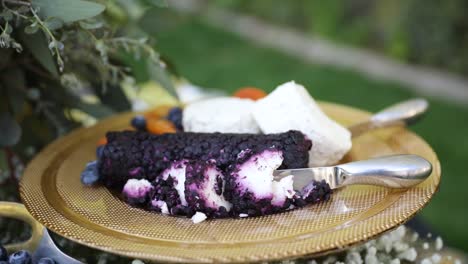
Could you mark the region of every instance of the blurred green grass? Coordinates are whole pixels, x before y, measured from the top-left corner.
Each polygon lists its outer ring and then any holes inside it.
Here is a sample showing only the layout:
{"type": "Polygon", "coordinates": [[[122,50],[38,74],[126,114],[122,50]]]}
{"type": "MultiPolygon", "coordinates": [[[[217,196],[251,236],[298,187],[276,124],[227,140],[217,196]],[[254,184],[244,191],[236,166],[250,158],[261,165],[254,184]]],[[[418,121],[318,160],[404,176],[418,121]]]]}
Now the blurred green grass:
{"type": "MultiPolygon", "coordinates": [[[[370,79],[352,71],[307,63],[279,52],[252,44],[236,36],[211,27],[196,19],[179,19],[163,30],[153,32],[157,38],[159,50],[170,59],[180,74],[195,84],[205,87],[221,89],[230,93],[243,86],[255,86],[270,91],[283,82],[293,80],[306,86],[316,99],[340,103],[371,111],[376,111],[396,102],[418,96],[396,83],[370,79]]],[[[468,183],[465,167],[468,156],[468,110],[433,98],[428,98],[432,104],[427,117],[411,128],[431,144],[439,156],[442,166],[443,177],[439,192],[421,214],[450,245],[468,251],[468,229],[464,228],[468,217],[467,205],[468,193],[465,189],[468,183]]],[[[146,22],[147,26],[152,24],[151,19],[146,22]]]]}

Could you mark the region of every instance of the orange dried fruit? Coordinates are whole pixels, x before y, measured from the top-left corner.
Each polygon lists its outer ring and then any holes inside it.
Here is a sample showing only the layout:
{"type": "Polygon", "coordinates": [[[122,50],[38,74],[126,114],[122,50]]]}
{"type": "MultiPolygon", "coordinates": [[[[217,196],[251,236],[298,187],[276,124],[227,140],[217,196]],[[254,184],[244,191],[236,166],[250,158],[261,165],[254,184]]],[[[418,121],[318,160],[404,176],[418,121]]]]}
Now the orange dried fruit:
{"type": "Polygon", "coordinates": [[[235,97],[247,99],[258,100],[267,96],[267,93],[261,89],[254,87],[244,87],[239,89],[232,95],[235,97]]]}
{"type": "Polygon", "coordinates": [[[168,114],[170,109],[174,107],[170,105],[162,105],[154,108],[145,112],[144,115],[144,116],[147,120],[152,119],[158,119],[166,117],[168,114]]]}
{"type": "Polygon", "coordinates": [[[146,128],[148,132],[155,134],[174,133],[176,132],[176,129],[173,123],[167,120],[163,119],[148,119],[147,121],[146,128]]]}
{"type": "Polygon", "coordinates": [[[97,143],[97,147],[98,146],[106,145],[107,143],[107,138],[105,137],[103,137],[99,139],[97,143]]]}

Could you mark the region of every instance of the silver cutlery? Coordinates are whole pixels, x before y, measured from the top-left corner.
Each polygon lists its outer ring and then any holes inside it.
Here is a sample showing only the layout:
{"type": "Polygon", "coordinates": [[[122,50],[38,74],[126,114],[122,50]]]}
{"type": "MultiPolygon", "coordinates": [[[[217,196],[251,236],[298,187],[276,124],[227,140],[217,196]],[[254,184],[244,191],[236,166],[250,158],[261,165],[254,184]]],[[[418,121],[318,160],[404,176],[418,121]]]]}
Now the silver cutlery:
{"type": "Polygon", "coordinates": [[[32,256],[33,263],[36,263],[42,258],[48,257],[54,260],[56,264],[81,264],[83,263],[67,255],[60,250],[55,244],[51,238],[46,228],[44,228],[42,237],[39,244],[36,249],[32,256]]]}
{"type": "Polygon", "coordinates": [[[294,189],[300,190],[312,181],[319,181],[324,180],[334,189],[349,185],[372,185],[383,186],[393,188],[407,188],[418,184],[425,180],[432,172],[432,166],[430,162],[423,158],[417,155],[407,154],[401,155],[392,155],[347,163],[334,166],[296,169],[278,170],[274,171],[275,181],[293,174],[294,189]]]}
{"type": "Polygon", "coordinates": [[[418,99],[413,99],[401,102],[386,108],[382,110],[371,116],[372,117],[368,120],[348,127],[352,135],[352,137],[356,137],[364,133],[374,129],[398,125],[407,125],[412,124],[416,121],[420,119],[427,111],[429,104],[426,99],[418,99]]]}
{"type": "Polygon", "coordinates": [[[31,227],[31,231],[32,235],[30,239],[24,242],[14,244],[6,245],[6,249],[10,254],[16,251],[24,249],[32,253],[32,263],[35,264],[42,258],[48,257],[54,260],[56,264],[81,264],[83,263],[63,253],[55,244],[51,238],[46,228],[45,228],[31,216],[22,204],[11,202],[0,202],[0,216],[17,219],[28,223],[31,227]]]}
{"type": "MultiPolygon", "coordinates": [[[[404,188],[414,186],[425,180],[432,173],[432,166],[430,162],[419,156],[415,155],[392,155],[360,161],[357,161],[339,165],[326,167],[307,168],[284,170],[276,170],[274,173],[276,181],[289,175],[294,175],[294,188],[300,190],[313,180],[319,181],[324,180],[328,183],[332,189],[338,188],[343,186],[356,184],[375,185],[383,186],[393,188],[404,188]]],[[[366,132],[379,128],[400,125],[409,125],[420,119],[427,111],[429,104],[426,99],[411,99],[388,107],[371,116],[368,120],[348,127],[353,137],[357,137],[366,132]]]]}

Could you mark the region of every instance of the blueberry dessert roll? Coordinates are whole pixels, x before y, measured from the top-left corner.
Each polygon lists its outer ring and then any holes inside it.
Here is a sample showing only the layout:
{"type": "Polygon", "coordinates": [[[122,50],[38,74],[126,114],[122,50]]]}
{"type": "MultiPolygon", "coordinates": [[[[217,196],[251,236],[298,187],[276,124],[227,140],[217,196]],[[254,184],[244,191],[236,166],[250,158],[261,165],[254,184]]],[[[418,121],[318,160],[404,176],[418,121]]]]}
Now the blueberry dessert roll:
{"type": "Polygon", "coordinates": [[[121,132],[108,132],[107,137],[108,143],[99,151],[98,166],[100,178],[106,186],[119,189],[130,179],[140,179],[144,178],[152,182],[166,169],[170,167],[173,161],[184,160],[213,161],[216,166],[225,173],[236,162],[239,154],[245,150],[249,150],[248,156],[270,148],[274,148],[282,152],[283,160],[279,168],[283,169],[307,167],[312,142],[299,131],[289,131],[284,133],[263,135],[259,134],[232,134],[210,133],[181,133],[157,135],[152,135],[144,132],[128,131],[121,132]]]}

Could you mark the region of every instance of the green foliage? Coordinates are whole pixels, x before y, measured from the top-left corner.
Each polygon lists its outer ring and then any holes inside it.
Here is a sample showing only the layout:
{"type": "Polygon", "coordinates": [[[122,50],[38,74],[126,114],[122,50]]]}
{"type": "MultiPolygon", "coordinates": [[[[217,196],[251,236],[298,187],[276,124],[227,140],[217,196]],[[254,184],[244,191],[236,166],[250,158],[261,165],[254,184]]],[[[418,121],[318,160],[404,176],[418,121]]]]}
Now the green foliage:
{"type": "Polygon", "coordinates": [[[0,37],[0,48],[5,48],[7,49],[12,48],[16,50],[17,52],[21,52],[22,50],[22,45],[15,40],[10,34],[12,33],[13,29],[9,22],[10,19],[11,21],[11,13],[3,13],[3,16],[0,16],[4,20],[6,21],[4,25],[2,27],[0,24],[0,32],[1,30],[0,37]]]}
{"type": "Polygon", "coordinates": [[[468,1],[462,0],[443,1],[431,0],[383,0],[379,1],[363,0],[330,0],[326,1],[316,0],[300,0],[294,1],[268,0],[248,1],[218,0],[213,2],[224,8],[229,8],[257,16],[275,23],[283,24],[336,41],[373,49],[384,53],[400,60],[412,63],[439,67],[464,74],[468,74],[468,17],[466,13],[468,9],[468,1]]]}
{"type": "MultiPolygon", "coordinates": [[[[128,87],[127,82],[136,89],[140,83],[149,80],[155,81],[175,95],[171,74],[167,66],[168,62],[164,61],[154,47],[152,39],[139,29],[138,23],[147,10],[168,5],[165,0],[95,0],[0,0],[0,187],[0,200],[18,200],[17,179],[21,176],[24,165],[39,151],[52,140],[89,121],[109,116],[117,112],[130,110],[132,105],[122,87],[128,87]],[[146,78],[139,76],[143,72],[146,78]]],[[[66,245],[68,252],[75,252],[75,256],[81,256],[84,263],[96,263],[106,259],[113,263],[130,263],[130,260],[90,250],[60,238],[62,245],[66,245]]],[[[27,238],[15,234],[15,230],[25,231],[15,223],[5,224],[0,217],[1,242],[11,241],[11,237],[18,239],[27,238]]]]}
{"type": "Polygon", "coordinates": [[[53,57],[47,45],[47,40],[43,32],[31,31],[27,31],[29,26],[25,28],[25,31],[20,33],[20,37],[25,45],[29,50],[31,54],[37,61],[39,63],[50,73],[55,77],[59,77],[59,73],[57,68],[53,57]]]}
{"type": "Polygon", "coordinates": [[[408,36],[409,58],[410,61],[432,65],[445,67],[465,73],[468,73],[468,18],[467,14],[468,6],[468,2],[463,0],[441,1],[429,1],[413,0],[409,8],[408,16],[406,16],[403,24],[408,36]]]}
{"type": "Polygon", "coordinates": [[[332,0],[328,1],[306,1],[304,4],[305,8],[314,19],[307,19],[305,27],[310,28],[315,32],[319,34],[325,35],[332,36],[336,35],[340,27],[339,23],[342,19],[344,6],[342,0],[332,0]],[[328,10],[325,13],[324,10],[328,10]]]}
{"type": "Polygon", "coordinates": [[[2,135],[0,138],[0,148],[2,147],[6,147],[14,145],[18,142],[21,136],[21,130],[19,125],[13,117],[8,113],[5,112],[0,114],[0,131],[2,131],[2,135]]]}
{"type": "Polygon", "coordinates": [[[167,0],[146,0],[150,3],[156,6],[161,7],[168,7],[168,5],[167,0]]]}
{"type": "Polygon", "coordinates": [[[166,65],[152,45],[152,40],[137,27],[140,17],[151,7],[167,6],[167,2],[160,0],[147,0],[131,1],[121,0],[96,2],[80,0],[0,0],[0,127],[6,134],[1,137],[0,148],[15,146],[16,154],[29,159],[26,149],[32,146],[39,149],[57,136],[64,134],[84,121],[83,115],[74,115],[76,109],[88,116],[84,118],[102,118],[119,111],[125,111],[131,109],[131,104],[123,92],[121,86],[124,82],[133,82],[137,76],[135,70],[143,70],[149,79],[158,82],[176,97],[172,80],[166,65]]]}
{"type": "MultiPolygon", "coordinates": [[[[87,1],[75,0],[32,0],[31,2],[34,9],[37,9],[40,17],[44,20],[54,21],[58,20],[63,23],[71,23],[76,21],[83,20],[94,17],[103,12],[105,8],[105,6],[101,4],[87,1]]],[[[49,23],[49,29],[56,29],[60,27],[60,23],[58,24],[53,24],[52,27],[49,23]]]]}

